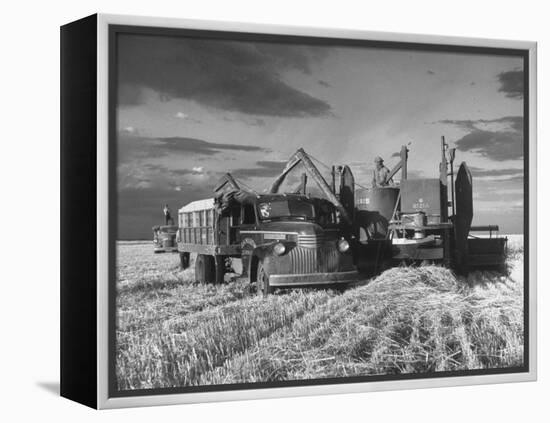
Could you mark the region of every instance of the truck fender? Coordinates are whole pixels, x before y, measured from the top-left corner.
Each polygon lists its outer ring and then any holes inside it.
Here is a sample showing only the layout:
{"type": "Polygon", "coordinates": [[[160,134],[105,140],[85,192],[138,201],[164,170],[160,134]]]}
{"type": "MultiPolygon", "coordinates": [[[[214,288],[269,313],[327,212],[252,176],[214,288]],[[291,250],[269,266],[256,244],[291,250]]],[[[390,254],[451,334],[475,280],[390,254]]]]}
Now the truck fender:
{"type": "Polygon", "coordinates": [[[259,262],[271,253],[272,245],[260,245],[253,250],[250,257],[248,273],[249,277],[249,283],[256,282],[257,278],[257,271],[259,262]]]}

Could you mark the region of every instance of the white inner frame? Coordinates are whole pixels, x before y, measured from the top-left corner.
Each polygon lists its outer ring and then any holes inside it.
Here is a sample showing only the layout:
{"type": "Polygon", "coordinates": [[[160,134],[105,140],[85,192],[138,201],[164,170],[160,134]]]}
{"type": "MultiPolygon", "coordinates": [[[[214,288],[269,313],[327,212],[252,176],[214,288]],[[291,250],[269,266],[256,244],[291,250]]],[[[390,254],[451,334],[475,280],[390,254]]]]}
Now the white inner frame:
{"type": "Polygon", "coordinates": [[[498,383],[532,381],[536,380],[537,336],[536,318],[537,314],[536,267],[536,209],[537,205],[536,166],[537,159],[536,140],[537,131],[536,118],[536,54],[537,46],[535,42],[405,34],[337,29],[252,24],[248,23],[209,21],[98,14],[97,43],[97,183],[97,296],[97,399],[98,409],[159,405],[299,396],[455,386],[498,383]],[[121,397],[108,398],[108,227],[108,134],[108,28],[110,24],[156,27],[162,27],[303,36],[326,37],[387,41],[517,49],[529,50],[529,225],[529,281],[523,281],[529,285],[529,355],[530,371],[526,373],[517,373],[421,379],[291,387],[234,390],[209,392],[121,397]]]}

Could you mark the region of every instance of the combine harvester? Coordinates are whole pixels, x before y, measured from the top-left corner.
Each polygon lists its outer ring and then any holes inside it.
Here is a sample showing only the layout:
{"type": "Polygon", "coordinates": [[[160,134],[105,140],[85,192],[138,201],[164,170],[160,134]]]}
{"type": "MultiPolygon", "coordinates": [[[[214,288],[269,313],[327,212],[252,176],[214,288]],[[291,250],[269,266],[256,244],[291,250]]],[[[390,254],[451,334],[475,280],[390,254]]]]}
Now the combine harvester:
{"type": "Polygon", "coordinates": [[[390,178],[401,170],[401,179],[398,186],[374,187],[370,189],[363,189],[356,192],[356,215],[355,222],[364,238],[366,233],[366,242],[360,242],[358,250],[359,265],[375,272],[387,267],[401,264],[424,263],[440,263],[463,275],[474,269],[503,269],[505,262],[506,237],[492,236],[498,233],[499,227],[495,225],[483,226],[472,226],[473,214],[473,194],[472,175],[465,162],[461,163],[455,176],[454,167],[455,149],[449,149],[442,136],[441,141],[441,161],[439,165],[439,174],[437,178],[408,179],[407,174],[408,148],[403,146],[400,153],[400,161],[390,172],[390,178]],[[474,236],[472,232],[487,232],[488,236],[474,236]]]}
{"type": "Polygon", "coordinates": [[[241,258],[244,274],[259,287],[258,291],[266,295],[276,287],[329,285],[342,287],[392,266],[407,264],[440,263],[462,274],[476,268],[503,268],[505,256],[506,238],[493,236],[498,226],[472,226],[473,211],[472,178],[466,163],[461,163],[455,178],[454,169],[455,149],[448,149],[443,137],[441,143],[441,159],[438,178],[407,179],[408,148],[402,146],[399,163],[391,170],[389,179],[401,171],[401,181],[395,185],[356,190],[354,176],[349,166],[332,166],[330,185],[323,177],[307,153],[301,148],[291,157],[266,194],[260,194],[242,189],[230,174],[226,174],[215,189],[215,198],[191,203],[179,210],[179,229],[177,239],[182,268],[189,267],[191,253],[196,253],[196,279],[201,282],[222,282],[224,273],[231,270],[231,259],[241,258]],[[305,172],[301,176],[301,183],[289,192],[278,193],[285,179],[301,163],[305,172]],[[308,194],[308,177],[315,182],[322,195],[315,198],[308,194]],[[489,237],[474,237],[470,232],[487,231],[489,237]]]}

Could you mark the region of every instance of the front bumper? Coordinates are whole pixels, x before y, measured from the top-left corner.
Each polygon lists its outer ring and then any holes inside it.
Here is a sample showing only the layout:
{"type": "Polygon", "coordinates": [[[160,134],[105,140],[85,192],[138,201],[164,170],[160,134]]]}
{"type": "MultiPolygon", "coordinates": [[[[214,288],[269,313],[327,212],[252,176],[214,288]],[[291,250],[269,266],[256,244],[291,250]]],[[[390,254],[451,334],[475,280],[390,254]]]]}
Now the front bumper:
{"type": "Polygon", "coordinates": [[[334,284],[346,284],[356,282],[361,279],[361,275],[356,271],[349,271],[345,272],[321,273],[295,274],[269,275],[269,284],[274,287],[287,286],[314,286],[334,284]]]}
{"type": "Polygon", "coordinates": [[[154,250],[156,252],[177,252],[178,250],[177,246],[173,247],[155,247],[154,250]]]}

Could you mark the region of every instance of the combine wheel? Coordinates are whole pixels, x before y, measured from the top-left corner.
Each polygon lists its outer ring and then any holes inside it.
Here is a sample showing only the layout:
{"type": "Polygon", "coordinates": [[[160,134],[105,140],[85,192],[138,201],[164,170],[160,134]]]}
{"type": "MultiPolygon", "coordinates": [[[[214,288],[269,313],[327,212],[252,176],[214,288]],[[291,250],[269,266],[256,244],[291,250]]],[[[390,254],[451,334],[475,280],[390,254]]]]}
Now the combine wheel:
{"type": "Polygon", "coordinates": [[[199,254],[196,259],[195,266],[195,280],[200,283],[216,283],[216,276],[215,261],[214,256],[208,255],[199,254]]]}
{"type": "Polygon", "coordinates": [[[273,293],[274,289],[270,286],[269,281],[269,275],[267,267],[262,260],[258,265],[257,275],[257,279],[256,283],[257,285],[257,294],[265,297],[269,294],[273,293]]]}
{"type": "Polygon", "coordinates": [[[189,268],[190,262],[190,253],[188,252],[181,252],[179,253],[180,259],[180,268],[183,270],[189,268]]]}

